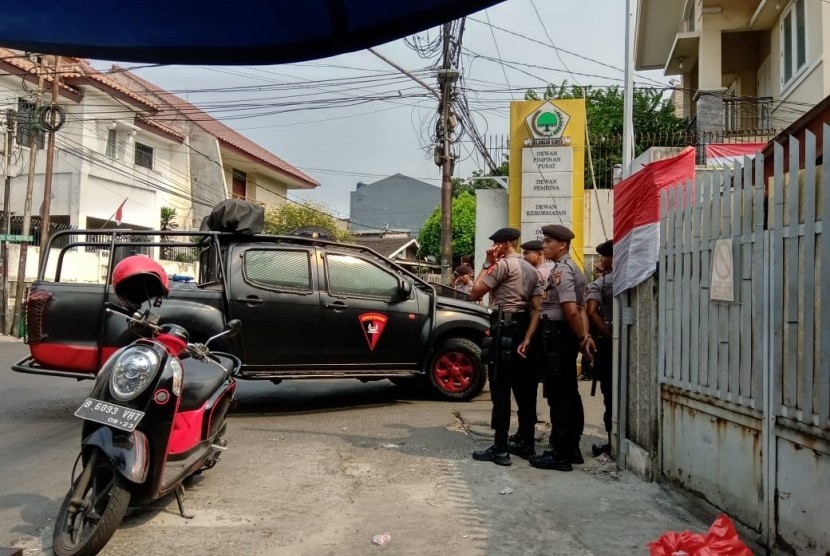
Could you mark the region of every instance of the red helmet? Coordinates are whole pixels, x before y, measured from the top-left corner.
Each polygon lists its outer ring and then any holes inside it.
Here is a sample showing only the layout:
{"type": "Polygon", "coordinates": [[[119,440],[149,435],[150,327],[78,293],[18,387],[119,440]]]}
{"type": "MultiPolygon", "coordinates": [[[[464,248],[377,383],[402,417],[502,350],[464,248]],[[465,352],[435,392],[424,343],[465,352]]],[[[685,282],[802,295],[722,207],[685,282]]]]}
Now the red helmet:
{"type": "Polygon", "coordinates": [[[163,296],[166,297],[169,293],[169,288],[167,274],[158,262],[144,255],[135,255],[123,258],[114,268],[112,274],[112,282],[115,292],[123,301],[136,305],[141,305],[145,301],[163,296]]]}

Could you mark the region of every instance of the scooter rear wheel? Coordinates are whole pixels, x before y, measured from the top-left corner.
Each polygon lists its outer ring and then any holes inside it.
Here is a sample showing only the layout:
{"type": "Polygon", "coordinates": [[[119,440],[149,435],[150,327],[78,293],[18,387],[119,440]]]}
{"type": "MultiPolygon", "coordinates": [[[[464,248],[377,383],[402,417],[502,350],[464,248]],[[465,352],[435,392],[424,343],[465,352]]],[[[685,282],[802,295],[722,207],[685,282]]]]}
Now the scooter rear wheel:
{"type": "Polygon", "coordinates": [[[88,459],[80,476],[73,484],[63,501],[56,519],[53,535],[53,550],[57,556],[84,556],[97,554],[108,542],[122,521],[130,501],[130,493],[125,487],[125,480],[106,458],[94,451],[88,459]]]}

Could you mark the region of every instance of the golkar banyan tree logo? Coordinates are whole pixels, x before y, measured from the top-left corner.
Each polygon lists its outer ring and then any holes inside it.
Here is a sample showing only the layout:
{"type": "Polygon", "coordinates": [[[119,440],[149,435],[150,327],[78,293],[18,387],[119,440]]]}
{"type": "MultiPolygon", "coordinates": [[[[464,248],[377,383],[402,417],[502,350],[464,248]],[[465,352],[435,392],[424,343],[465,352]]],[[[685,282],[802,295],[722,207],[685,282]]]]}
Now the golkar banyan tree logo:
{"type": "Polygon", "coordinates": [[[527,125],[534,139],[552,139],[561,137],[568,123],[570,116],[548,100],[525,119],[527,125]]]}

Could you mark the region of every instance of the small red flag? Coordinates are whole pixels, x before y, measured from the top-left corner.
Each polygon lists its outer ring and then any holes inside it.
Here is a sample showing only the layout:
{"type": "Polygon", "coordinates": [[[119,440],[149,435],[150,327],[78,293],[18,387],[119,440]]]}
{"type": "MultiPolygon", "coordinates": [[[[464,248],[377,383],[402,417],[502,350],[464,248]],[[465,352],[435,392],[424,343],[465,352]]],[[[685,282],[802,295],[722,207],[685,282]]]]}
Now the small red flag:
{"type": "Polygon", "coordinates": [[[125,199],[118,207],[115,213],[114,220],[117,225],[120,226],[122,221],[123,213],[123,207],[127,200],[126,197],[125,199]]]}

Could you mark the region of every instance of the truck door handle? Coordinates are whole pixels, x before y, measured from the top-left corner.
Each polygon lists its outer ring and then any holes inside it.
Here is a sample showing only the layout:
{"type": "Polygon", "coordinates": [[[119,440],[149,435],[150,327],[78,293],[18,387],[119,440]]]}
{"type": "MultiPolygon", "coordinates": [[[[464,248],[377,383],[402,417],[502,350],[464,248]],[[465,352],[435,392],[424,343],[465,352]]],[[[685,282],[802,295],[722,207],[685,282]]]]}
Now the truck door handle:
{"type": "Polygon", "coordinates": [[[250,295],[244,298],[236,298],[236,301],[242,302],[246,303],[249,307],[254,307],[259,305],[264,302],[261,298],[255,295],[250,295]]]}
{"type": "Polygon", "coordinates": [[[347,309],[348,309],[348,305],[341,301],[338,301],[333,303],[324,305],[327,308],[332,309],[336,312],[341,312],[347,309]]]}

